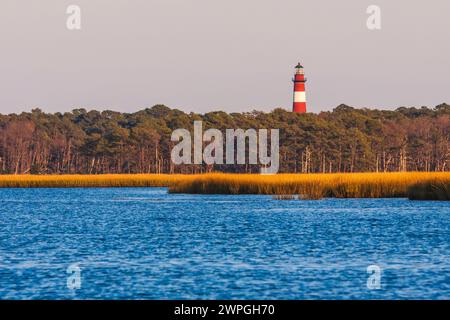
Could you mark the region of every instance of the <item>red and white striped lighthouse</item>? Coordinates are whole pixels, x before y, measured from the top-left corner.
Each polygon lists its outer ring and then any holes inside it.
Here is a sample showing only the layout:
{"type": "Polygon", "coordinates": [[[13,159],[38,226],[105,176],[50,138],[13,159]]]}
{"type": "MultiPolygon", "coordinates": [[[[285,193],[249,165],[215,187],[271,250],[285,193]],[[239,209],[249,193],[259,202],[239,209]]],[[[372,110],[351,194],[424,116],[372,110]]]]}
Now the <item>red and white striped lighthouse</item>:
{"type": "Polygon", "coordinates": [[[293,108],[293,112],[298,113],[306,113],[306,100],[305,87],[305,83],[307,79],[305,77],[303,67],[299,62],[298,65],[294,68],[296,68],[296,73],[294,79],[292,80],[294,83],[294,87],[293,108]]]}

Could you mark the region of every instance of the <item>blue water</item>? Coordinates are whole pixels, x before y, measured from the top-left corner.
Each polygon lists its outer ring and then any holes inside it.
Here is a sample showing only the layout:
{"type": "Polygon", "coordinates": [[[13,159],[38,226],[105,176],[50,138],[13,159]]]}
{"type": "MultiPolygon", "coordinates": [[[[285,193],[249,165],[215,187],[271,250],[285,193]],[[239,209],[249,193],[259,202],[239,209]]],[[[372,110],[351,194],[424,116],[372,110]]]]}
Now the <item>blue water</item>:
{"type": "Polygon", "coordinates": [[[317,299],[450,299],[450,205],[444,202],[414,202],[403,199],[329,199],[318,201],[276,201],[269,196],[193,195],[171,195],[163,188],[118,189],[0,189],[0,299],[317,299]],[[368,265],[380,266],[380,289],[368,289],[368,265]],[[68,289],[67,279],[75,274],[66,272],[74,264],[80,266],[80,289],[68,289]]]}

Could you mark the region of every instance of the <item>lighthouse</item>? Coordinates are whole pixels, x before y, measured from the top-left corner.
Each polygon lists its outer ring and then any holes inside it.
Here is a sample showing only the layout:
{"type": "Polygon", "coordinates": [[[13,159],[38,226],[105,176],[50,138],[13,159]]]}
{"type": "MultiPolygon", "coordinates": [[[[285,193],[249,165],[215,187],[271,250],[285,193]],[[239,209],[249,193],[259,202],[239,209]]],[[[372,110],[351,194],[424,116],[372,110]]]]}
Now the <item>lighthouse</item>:
{"type": "Polygon", "coordinates": [[[306,100],[305,87],[305,83],[307,79],[305,78],[303,66],[299,63],[298,64],[295,68],[296,68],[296,72],[294,77],[292,81],[293,81],[294,85],[293,108],[293,112],[298,113],[306,113],[306,100]]]}

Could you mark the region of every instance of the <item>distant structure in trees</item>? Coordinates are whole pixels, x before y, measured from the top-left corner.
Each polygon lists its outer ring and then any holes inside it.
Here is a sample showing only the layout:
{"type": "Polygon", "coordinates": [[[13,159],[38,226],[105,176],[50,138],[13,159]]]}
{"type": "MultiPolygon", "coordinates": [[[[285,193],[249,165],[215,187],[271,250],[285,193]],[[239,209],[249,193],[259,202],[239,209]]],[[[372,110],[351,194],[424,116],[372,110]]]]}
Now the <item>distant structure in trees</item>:
{"type": "Polygon", "coordinates": [[[298,113],[306,113],[306,101],[305,86],[305,82],[308,80],[305,78],[303,66],[299,62],[296,67],[296,72],[294,77],[292,81],[293,81],[294,85],[293,108],[293,112],[298,113]]]}

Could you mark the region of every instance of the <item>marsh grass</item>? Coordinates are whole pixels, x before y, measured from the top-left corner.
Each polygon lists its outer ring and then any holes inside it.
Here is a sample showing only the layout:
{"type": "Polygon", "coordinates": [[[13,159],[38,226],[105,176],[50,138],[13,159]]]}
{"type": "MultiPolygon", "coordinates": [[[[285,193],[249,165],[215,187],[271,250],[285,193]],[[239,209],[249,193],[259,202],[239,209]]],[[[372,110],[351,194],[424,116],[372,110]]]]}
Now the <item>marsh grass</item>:
{"type": "Polygon", "coordinates": [[[344,198],[384,198],[407,197],[409,188],[418,183],[438,179],[445,181],[450,181],[450,173],[429,173],[410,172],[406,173],[364,173],[342,174],[289,174],[267,175],[232,174],[209,174],[197,177],[188,181],[181,181],[170,186],[168,192],[178,193],[221,194],[257,194],[280,195],[298,195],[303,199],[319,199],[327,197],[344,198]]]}
{"type": "Polygon", "coordinates": [[[440,178],[431,180],[417,183],[413,185],[408,188],[408,198],[411,200],[433,200],[450,201],[450,179],[445,179],[440,178]]]}
{"type": "Polygon", "coordinates": [[[190,179],[189,176],[180,175],[152,174],[106,174],[102,175],[0,175],[0,187],[7,188],[33,188],[37,187],[44,188],[66,188],[105,187],[167,187],[179,179],[186,181],[190,179]]]}
{"type": "Polygon", "coordinates": [[[47,187],[51,188],[60,187],[169,187],[169,193],[214,194],[259,194],[306,199],[319,199],[328,197],[343,198],[379,198],[408,197],[412,199],[431,199],[448,200],[450,196],[450,173],[431,173],[410,172],[406,173],[377,173],[311,174],[285,174],[269,175],[247,174],[231,174],[215,173],[199,175],[140,174],[73,175],[0,175],[0,187],[21,188],[47,187]]]}

